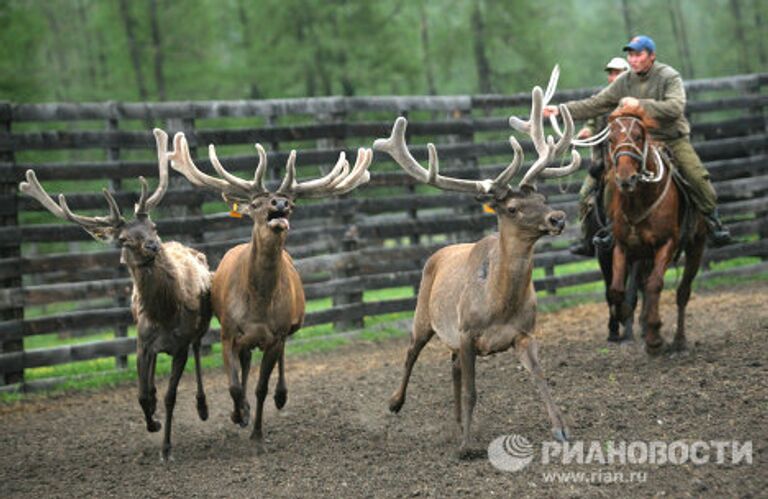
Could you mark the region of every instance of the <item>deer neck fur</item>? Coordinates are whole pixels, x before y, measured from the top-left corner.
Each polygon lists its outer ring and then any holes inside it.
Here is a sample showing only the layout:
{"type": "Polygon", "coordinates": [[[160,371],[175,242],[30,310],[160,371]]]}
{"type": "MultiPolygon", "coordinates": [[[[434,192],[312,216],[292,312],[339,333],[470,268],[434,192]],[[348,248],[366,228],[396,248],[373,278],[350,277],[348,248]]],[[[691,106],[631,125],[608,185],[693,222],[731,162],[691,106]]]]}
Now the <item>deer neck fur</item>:
{"type": "Polygon", "coordinates": [[[168,322],[174,320],[182,300],[179,290],[179,284],[174,265],[169,260],[162,246],[152,262],[144,265],[133,264],[128,267],[133,281],[135,293],[138,297],[141,313],[146,315],[154,322],[168,322]]]}
{"type": "Polygon", "coordinates": [[[488,255],[491,260],[487,285],[487,289],[491,296],[490,302],[494,304],[495,313],[512,314],[519,310],[519,306],[530,298],[533,267],[533,248],[536,240],[521,233],[515,225],[502,219],[499,224],[499,234],[495,244],[496,248],[488,255]],[[494,252],[496,258],[491,258],[494,252]]]}
{"type": "Polygon", "coordinates": [[[259,298],[269,299],[277,287],[278,280],[282,272],[282,267],[284,263],[283,254],[287,232],[277,233],[265,226],[256,224],[253,229],[248,268],[248,286],[259,298]]]}

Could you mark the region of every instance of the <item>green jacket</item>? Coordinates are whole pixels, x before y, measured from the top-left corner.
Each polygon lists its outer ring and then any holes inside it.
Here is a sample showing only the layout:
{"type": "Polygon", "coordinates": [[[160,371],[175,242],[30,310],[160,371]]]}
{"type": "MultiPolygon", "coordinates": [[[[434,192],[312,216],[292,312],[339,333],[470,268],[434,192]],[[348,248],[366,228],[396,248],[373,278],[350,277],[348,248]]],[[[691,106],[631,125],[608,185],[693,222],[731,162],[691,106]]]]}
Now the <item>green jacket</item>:
{"type": "Polygon", "coordinates": [[[659,128],[652,131],[653,137],[659,140],[668,141],[690,135],[690,126],[684,114],[686,98],[683,82],[678,72],[666,64],[655,62],[646,74],[639,75],[631,71],[625,71],[611,84],[595,95],[581,100],[565,102],[574,119],[582,119],[593,118],[613,111],[623,97],[636,97],[648,114],[658,122],[659,128]]]}

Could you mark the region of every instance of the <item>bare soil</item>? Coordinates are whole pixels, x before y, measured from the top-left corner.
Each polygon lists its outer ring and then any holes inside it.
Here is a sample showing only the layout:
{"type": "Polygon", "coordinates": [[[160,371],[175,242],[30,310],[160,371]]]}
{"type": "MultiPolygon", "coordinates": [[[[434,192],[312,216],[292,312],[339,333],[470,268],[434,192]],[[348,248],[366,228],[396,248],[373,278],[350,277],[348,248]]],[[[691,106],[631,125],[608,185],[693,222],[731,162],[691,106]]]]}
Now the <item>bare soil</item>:
{"type": "MultiPolygon", "coordinates": [[[[453,416],[449,353],[435,340],[425,349],[414,371],[405,405],[399,415],[389,415],[386,401],[399,382],[407,337],[379,342],[359,342],[332,352],[287,359],[288,405],[278,413],[270,397],[265,410],[266,454],[256,454],[246,431],[230,423],[231,404],[223,372],[205,372],[211,418],[202,423],[196,415],[193,377],[187,373],[180,388],[174,426],[174,463],[159,463],[161,433],[147,434],[132,385],[95,393],[61,395],[0,406],[0,497],[448,497],[459,496],[482,497],[767,497],[768,483],[768,311],[768,281],[739,289],[695,293],[688,310],[689,354],[648,358],[641,345],[617,346],[605,343],[607,310],[603,304],[585,305],[540,317],[541,359],[555,398],[573,421],[574,439],[586,442],[734,440],[753,442],[753,464],[569,464],[542,464],[538,450],[550,437],[545,411],[529,377],[510,351],[479,361],[474,432],[479,448],[506,434],[524,435],[537,450],[531,465],[518,472],[499,472],[486,458],[460,462],[455,456],[459,440],[453,416]],[[579,483],[551,481],[544,474],[552,472],[598,473],[602,478],[579,483]],[[647,474],[645,482],[627,482],[630,472],[647,474]],[[614,472],[624,473],[624,484],[612,482],[614,472]]],[[[675,321],[674,295],[666,293],[663,299],[664,335],[670,339],[675,321]]]]}

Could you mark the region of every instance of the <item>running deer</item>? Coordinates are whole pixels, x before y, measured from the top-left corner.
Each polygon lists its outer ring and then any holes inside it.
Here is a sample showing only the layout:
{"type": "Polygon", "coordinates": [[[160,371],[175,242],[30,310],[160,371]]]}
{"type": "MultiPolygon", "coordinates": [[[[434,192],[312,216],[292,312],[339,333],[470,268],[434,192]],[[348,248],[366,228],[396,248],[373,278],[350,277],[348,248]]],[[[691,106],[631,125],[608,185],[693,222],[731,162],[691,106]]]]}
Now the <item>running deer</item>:
{"type": "Polygon", "coordinates": [[[163,130],[155,129],[159,174],[159,183],[153,194],[149,197],[147,181],[140,176],[141,194],[134,211],[135,219],[128,222],[122,215],[119,207],[109,190],[102,189],[109,207],[109,215],[92,217],[77,215],[70,210],[64,195],[60,193],[58,204],[45,192],[32,169],[26,172],[26,182],[20,182],[19,190],[37,200],[55,216],[80,226],[96,240],[104,242],[117,241],[121,249],[121,263],[127,265],[133,284],[131,310],[138,329],[136,359],[139,383],[138,396],[149,432],[158,432],[163,425],[154,418],[157,403],[155,381],[156,356],[161,352],[172,355],[172,370],[165,398],[165,428],[161,456],[163,462],[171,458],[171,429],[178,384],[187,362],[190,344],[194,353],[197,387],[197,411],[201,421],[208,419],[208,409],[203,387],[200,360],[201,338],[208,330],[212,314],[210,302],[211,274],[204,254],[176,242],[162,243],[148,213],[163,200],[168,184],[168,136],[163,130]]]}
{"type": "Polygon", "coordinates": [[[256,389],[257,408],[251,437],[256,443],[257,451],[263,451],[262,415],[270,377],[274,366],[278,364],[278,380],[274,396],[275,405],[280,410],[288,400],[284,374],[284,348],[286,339],[300,328],[304,319],[305,301],[302,282],[285,247],[291,213],[297,198],[315,198],[344,194],[367,182],[370,176],[368,170],[373,154],[370,149],[358,149],[355,166],[351,169],[343,151],[331,172],[321,178],[299,183],[295,178],[296,151],[292,151],[288,157],[285,176],[277,190],[270,193],[263,180],[267,165],[267,154],[261,145],[256,144],[259,160],[253,181],[247,181],[231,174],[219,162],[213,145],[209,145],[209,159],[220,178],[210,176],[200,171],[193,163],[186,138],[180,133],[175,136],[171,167],[180,172],[194,185],[219,192],[232,211],[249,215],[253,221],[251,242],[233,247],[225,254],[214,275],[212,287],[212,307],[220,322],[224,365],[229,381],[234,408],[231,420],[242,427],[248,426],[250,407],[246,399],[246,393],[252,349],[257,347],[264,352],[256,389]]]}
{"type": "Polygon", "coordinates": [[[524,175],[516,191],[508,184],[523,163],[523,150],[514,137],[509,137],[514,153],[513,162],[494,179],[475,181],[446,177],[439,174],[437,153],[433,144],[428,144],[429,170],[424,169],[411,155],[405,142],[406,118],[396,119],[390,138],[376,140],[372,148],[388,153],[408,174],[422,182],[444,190],[477,194],[478,201],[489,202],[497,215],[499,231],[475,243],[450,245],[433,254],[425,265],[419,290],[412,331],[401,384],[389,401],[390,412],[397,413],[403,405],[411,372],[421,350],[435,333],[451,351],[455,417],[463,434],[458,456],[463,459],[473,457],[478,453],[471,448],[470,426],[476,399],[475,378],[476,355],[484,356],[514,348],[521,362],[532,375],[534,383],[546,405],[555,438],[565,441],[570,433],[563,415],[553,401],[538,359],[537,344],[533,338],[536,322],[536,295],[532,281],[534,245],[541,236],[561,234],[565,224],[565,213],[548,207],[545,198],[535,190],[535,177],[561,177],[573,172],[580,166],[580,156],[573,150],[571,163],[561,167],[546,167],[568,150],[573,133],[573,122],[566,107],[560,107],[565,123],[565,134],[556,144],[552,137],[544,138],[542,118],[542,90],[535,86],[530,120],[526,122],[514,117],[510,118],[510,126],[530,134],[539,157],[524,175]]]}

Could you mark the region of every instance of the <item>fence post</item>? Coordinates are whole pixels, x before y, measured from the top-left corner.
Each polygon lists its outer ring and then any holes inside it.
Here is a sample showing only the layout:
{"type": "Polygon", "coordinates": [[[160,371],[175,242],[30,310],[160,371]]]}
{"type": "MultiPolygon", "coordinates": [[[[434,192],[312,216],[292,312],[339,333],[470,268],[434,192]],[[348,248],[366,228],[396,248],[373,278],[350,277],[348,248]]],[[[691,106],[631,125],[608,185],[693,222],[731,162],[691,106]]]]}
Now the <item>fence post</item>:
{"type": "MultiPolygon", "coordinates": [[[[106,129],[109,132],[119,131],[119,124],[117,103],[111,101],[110,105],[111,117],[106,120],[106,129]]],[[[118,293],[115,299],[115,306],[122,308],[128,306],[128,297],[130,294],[130,290],[124,293],[118,293]]],[[[120,160],[120,151],[118,147],[109,147],[107,150],[107,160],[111,162],[120,160]]],[[[111,178],[109,181],[109,188],[113,193],[117,193],[121,190],[122,182],[120,178],[111,178]]],[[[128,326],[121,324],[115,327],[115,338],[122,338],[127,337],[128,333],[128,326]]],[[[122,355],[115,357],[116,366],[119,370],[127,368],[127,356],[122,355]]],[[[113,275],[114,280],[125,276],[125,271],[121,264],[115,268],[113,275]]],[[[115,246],[119,248],[116,242],[115,246]]]]}
{"type": "MultiPolygon", "coordinates": [[[[8,144],[0,152],[0,170],[0,196],[5,197],[9,200],[9,206],[5,213],[0,213],[0,224],[5,227],[19,227],[17,179],[14,174],[14,167],[15,157],[10,137],[12,126],[12,108],[10,102],[0,102],[0,133],[7,136],[8,140],[1,140],[0,144],[8,144]]],[[[23,305],[0,310],[0,319],[7,327],[0,342],[0,353],[24,352],[23,339],[23,324],[24,310],[23,305]]],[[[14,242],[0,248],[0,259],[21,259],[21,233],[14,242]]],[[[1,280],[0,284],[5,289],[22,287],[22,271],[20,263],[14,267],[13,275],[1,280]]],[[[23,365],[18,371],[11,371],[3,373],[3,384],[23,383],[24,379],[23,365]]]]}

